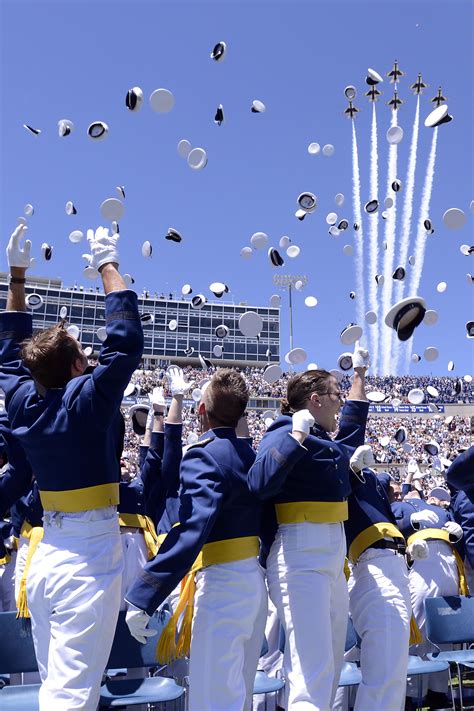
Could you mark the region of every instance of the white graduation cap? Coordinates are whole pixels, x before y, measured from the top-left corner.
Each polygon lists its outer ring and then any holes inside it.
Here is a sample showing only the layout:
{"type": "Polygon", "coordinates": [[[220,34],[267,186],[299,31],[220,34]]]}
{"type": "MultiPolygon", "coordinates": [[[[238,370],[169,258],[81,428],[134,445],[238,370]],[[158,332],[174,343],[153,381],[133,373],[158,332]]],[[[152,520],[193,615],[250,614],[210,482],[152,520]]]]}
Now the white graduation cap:
{"type": "Polygon", "coordinates": [[[125,100],[125,104],[128,109],[133,112],[138,112],[142,108],[143,102],[143,90],[139,87],[133,87],[127,91],[125,100]]]}
{"type": "Polygon", "coordinates": [[[152,92],[149,98],[149,102],[152,110],[158,113],[168,113],[173,109],[175,102],[174,96],[170,90],[163,88],[158,88],[152,92]]]}

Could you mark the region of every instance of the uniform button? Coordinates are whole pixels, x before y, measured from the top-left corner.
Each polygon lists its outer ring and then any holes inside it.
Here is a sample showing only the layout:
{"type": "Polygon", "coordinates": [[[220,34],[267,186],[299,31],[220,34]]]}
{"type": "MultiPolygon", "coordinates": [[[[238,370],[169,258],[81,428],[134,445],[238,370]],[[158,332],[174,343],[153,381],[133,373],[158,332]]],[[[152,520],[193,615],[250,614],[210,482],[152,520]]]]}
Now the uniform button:
{"type": "Polygon", "coordinates": [[[329,450],[332,454],[334,451],[334,449],[333,448],[329,448],[329,450]]]}
{"type": "Polygon", "coordinates": [[[338,469],[338,465],[336,463],[335,467],[336,471],[338,469]]]}

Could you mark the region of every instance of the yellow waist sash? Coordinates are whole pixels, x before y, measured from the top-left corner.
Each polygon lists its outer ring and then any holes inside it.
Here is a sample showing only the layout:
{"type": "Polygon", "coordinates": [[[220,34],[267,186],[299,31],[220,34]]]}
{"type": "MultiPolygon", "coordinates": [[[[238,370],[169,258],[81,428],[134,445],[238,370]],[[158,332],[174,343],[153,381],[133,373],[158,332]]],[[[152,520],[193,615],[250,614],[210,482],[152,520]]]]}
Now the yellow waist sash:
{"type": "Polygon", "coordinates": [[[348,557],[352,563],[356,563],[361,554],[374,543],[387,537],[404,539],[403,535],[395,525],[389,522],[379,522],[373,524],[358,534],[352,542],[349,548],[348,557]]]}
{"type": "Polygon", "coordinates": [[[348,506],[347,501],[327,502],[302,501],[300,502],[294,502],[275,504],[276,516],[279,524],[289,524],[306,522],[319,523],[332,523],[344,521],[348,519],[348,506]]]}
{"type": "Polygon", "coordinates": [[[195,573],[203,568],[213,565],[237,561],[259,556],[259,539],[255,536],[248,536],[207,543],[197,557],[190,571],[183,580],[181,584],[181,594],[175,610],[171,618],[161,634],[157,648],[157,658],[160,663],[168,664],[175,659],[189,655],[194,605],[195,583],[195,573]],[[178,622],[184,612],[183,619],[177,643],[176,641],[176,631],[178,622]]]}
{"type": "Polygon", "coordinates": [[[109,483],[90,487],[60,491],[40,491],[40,496],[43,509],[48,511],[77,512],[94,509],[102,508],[119,504],[119,483],[109,483]]]}
{"type": "Polygon", "coordinates": [[[119,525],[123,527],[129,527],[138,528],[142,531],[148,552],[148,558],[151,559],[155,557],[157,553],[159,545],[159,539],[152,521],[149,517],[141,514],[119,513],[119,525]]]}
{"type": "Polygon", "coordinates": [[[459,593],[464,596],[468,594],[467,582],[465,576],[464,565],[461,557],[450,540],[448,531],[436,528],[427,528],[416,532],[408,538],[407,543],[409,546],[413,541],[420,540],[441,540],[447,542],[451,547],[455,559],[459,577],[459,593]]]}

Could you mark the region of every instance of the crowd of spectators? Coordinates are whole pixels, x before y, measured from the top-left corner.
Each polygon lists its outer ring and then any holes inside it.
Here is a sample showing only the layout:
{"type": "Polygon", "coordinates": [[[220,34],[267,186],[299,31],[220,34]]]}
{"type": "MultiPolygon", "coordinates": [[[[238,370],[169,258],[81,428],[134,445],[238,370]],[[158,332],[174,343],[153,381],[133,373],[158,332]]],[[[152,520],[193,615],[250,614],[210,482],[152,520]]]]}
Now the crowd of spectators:
{"type": "MultiPolygon", "coordinates": [[[[430,417],[369,416],[366,435],[366,442],[371,445],[378,470],[388,471],[396,481],[403,482],[410,464],[416,461],[421,485],[426,494],[432,487],[443,485],[446,460],[452,460],[464,449],[470,445],[472,425],[470,417],[457,416],[448,418],[438,414],[430,417]],[[400,427],[406,428],[407,435],[405,443],[399,445],[393,436],[400,427]],[[434,456],[429,454],[424,445],[434,442],[439,445],[439,454],[434,456]]],[[[138,455],[141,438],[133,432],[130,419],[125,406],[123,410],[126,424],[124,463],[133,477],[138,471],[138,455]]],[[[278,411],[266,411],[249,409],[247,415],[249,430],[253,440],[254,447],[258,447],[270,421],[270,414],[274,417],[278,415],[278,411]]],[[[199,434],[198,419],[193,405],[183,408],[183,446],[196,440],[199,434]]]]}
{"type": "MultiPolygon", "coordinates": [[[[474,402],[474,389],[468,375],[467,380],[454,377],[442,376],[373,376],[367,375],[367,391],[376,391],[384,393],[387,397],[387,403],[396,398],[403,403],[408,403],[407,395],[411,389],[419,388],[425,391],[425,402],[442,403],[467,403],[474,402]],[[432,386],[438,390],[439,396],[435,397],[430,396],[426,390],[427,386],[432,386]],[[458,392],[455,385],[459,381],[462,385],[462,392],[458,392]]],[[[268,384],[263,377],[263,368],[247,368],[241,370],[248,384],[251,397],[258,398],[266,397],[281,398],[286,394],[287,383],[292,373],[285,372],[274,384],[268,384]]],[[[157,385],[163,384],[166,391],[166,382],[162,383],[167,369],[158,367],[152,370],[137,370],[131,381],[138,385],[142,394],[147,394],[157,385]]],[[[203,369],[189,366],[183,368],[187,380],[191,381],[196,384],[209,375],[203,369]]],[[[350,380],[348,376],[344,376],[340,384],[343,391],[348,392],[350,388],[350,380]]]]}

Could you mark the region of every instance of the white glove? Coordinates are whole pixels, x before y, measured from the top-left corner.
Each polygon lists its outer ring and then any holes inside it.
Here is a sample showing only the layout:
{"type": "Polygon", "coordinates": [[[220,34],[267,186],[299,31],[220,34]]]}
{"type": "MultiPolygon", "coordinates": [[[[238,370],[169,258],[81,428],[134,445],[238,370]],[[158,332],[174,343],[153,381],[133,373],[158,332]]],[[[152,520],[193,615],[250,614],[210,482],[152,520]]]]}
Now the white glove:
{"type": "Polygon", "coordinates": [[[192,387],[193,383],[185,381],[183,371],[178,365],[172,365],[168,367],[166,375],[169,381],[169,386],[173,397],[176,395],[182,395],[188,391],[192,387]]]}
{"type": "Polygon", "coordinates": [[[11,236],[8,244],[6,250],[7,259],[9,267],[29,268],[32,264],[34,260],[30,258],[31,242],[30,240],[26,240],[23,247],[20,246],[20,241],[24,236],[28,228],[26,225],[20,224],[14,231],[11,236]]]}
{"type": "Polygon", "coordinates": [[[129,610],[126,614],[125,619],[131,634],[137,641],[143,644],[146,644],[146,638],[157,635],[157,630],[148,629],[147,627],[150,617],[147,613],[141,610],[135,608],[129,610]]]}
{"type": "Polygon", "coordinates": [[[363,445],[356,448],[353,454],[350,459],[350,467],[353,472],[357,474],[362,471],[366,467],[372,467],[375,463],[373,454],[372,449],[369,445],[363,445]]]}
{"type": "Polygon", "coordinates": [[[292,417],[292,432],[300,432],[306,435],[309,435],[310,429],[314,424],[315,422],[314,418],[311,414],[308,409],[303,409],[294,413],[292,417]]]}
{"type": "Polygon", "coordinates": [[[460,541],[463,536],[463,530],[461,526],[457,523],[453,521],[448,521],[443,527],[444,530],[448,531],[449,535],[453,537],[455,542],[460,541]]]}
{"type": "Polygon", "coordinates": [[[352,356],[353,366],[354,370],[361,369],[367,370],[370,365],[370,356],[369,351],[360,347],[357,341],[352,356]]]}
{"type": "Polygon", "coordinates": [[[427,542],[424,540],[417,540],[412,543],[407,547],[406,552],[407,556],[413,561],[416,560],[420,560],[428,558],[429,554],[429,548],[427,542]]]}
{"type": "Polygon", "coordinates": [[[104,265],[108,263],[113,263],[118,265],[119,261],[119,257],[117,249],[117,244],[119,237],[118,233],[109,236],[108,228],[98,227],[95,232],[91,229],[87,229],[87,240],[90,246],[91,254],[83,254],[82,256],[86,261],[88,266],[98,271],[104,265]]]}
{"type": "Polygon", "coordinates": [[[149,398],[152,410],[159,413],[163,413],[166,409],[166,404],[164,396],[164,391],[163,387],[158,386],[154,387],[152,393],[149,394],[149,398]]]}
{"type": "Polygon", "coordinates": [[[437,524],[439,521],[439,517],[434,511],[428,510],[423,510],[418,512],[414,512],[410,517],[410,522],[413,527],[417,529],[425,527],[429,527],[429,524],[437,524]],[[420,524],[426,524],[426,526],[420,526],[420,524]]]}

